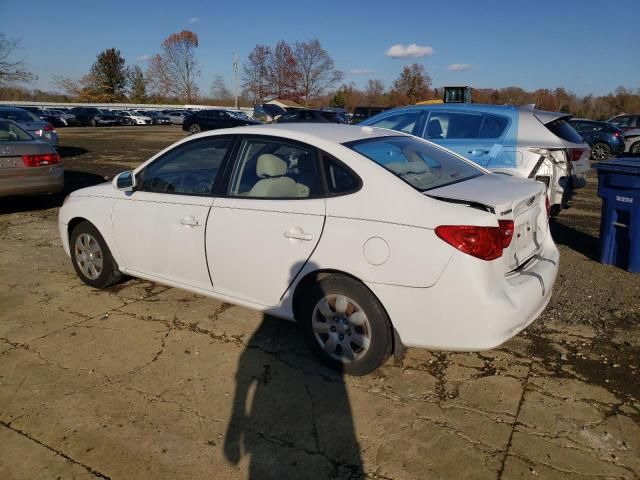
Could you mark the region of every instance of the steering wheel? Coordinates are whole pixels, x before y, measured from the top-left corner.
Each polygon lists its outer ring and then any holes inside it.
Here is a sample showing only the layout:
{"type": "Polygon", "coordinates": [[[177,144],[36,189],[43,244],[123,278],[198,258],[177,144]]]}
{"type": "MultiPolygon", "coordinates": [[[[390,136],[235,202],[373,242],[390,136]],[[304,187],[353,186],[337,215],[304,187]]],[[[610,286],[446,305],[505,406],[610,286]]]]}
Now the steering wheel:
{"type": "Polygon", "coordinates": [[[207,176],[202,174],[194,173],[187,173],[182,179],[180,187],[180,191],[183,193],[208,194],[211,192],[212,184],[211,179],[207,176]]]}

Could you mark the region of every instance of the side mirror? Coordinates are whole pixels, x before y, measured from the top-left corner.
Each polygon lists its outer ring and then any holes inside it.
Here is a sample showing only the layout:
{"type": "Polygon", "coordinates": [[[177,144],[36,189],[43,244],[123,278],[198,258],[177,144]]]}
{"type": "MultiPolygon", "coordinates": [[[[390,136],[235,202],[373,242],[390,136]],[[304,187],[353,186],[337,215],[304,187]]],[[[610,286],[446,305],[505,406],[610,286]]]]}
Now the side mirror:
{"type": "Polygon", "coordinates": [[[132,171],[126,171],[120,173],[114,177],[112,181],[112,185],[117,189],[123,191],[133,191],[136,185],[136,181],[135,176],[132,171]]]}

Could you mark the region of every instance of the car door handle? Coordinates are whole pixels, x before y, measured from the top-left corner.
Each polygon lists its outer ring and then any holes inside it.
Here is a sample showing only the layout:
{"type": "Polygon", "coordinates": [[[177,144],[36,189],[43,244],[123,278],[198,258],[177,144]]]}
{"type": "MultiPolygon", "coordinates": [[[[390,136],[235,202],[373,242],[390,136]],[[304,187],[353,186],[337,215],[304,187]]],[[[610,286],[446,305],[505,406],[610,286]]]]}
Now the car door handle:
{"type": "Polygon", "coordinates": [[[293,239],[306,241],[310,241],[313,239],[313,235],[306,233],[299,227],[294,227],[284,232],[284,236],[289,239],[293,239]]]}
{"type": "Polygon", "coordinates": [[[201,224],[195,217],[191,216],[188,216],[181,219],[180,223],[185,226],[194,227],[201,226],[201,224]]]}
{"type": "Polygon", "coordinates": [[[489,150],[485,150],[476,149],[468,151],[468,153],[474,156],[477,156],[487,154],[489,153],[489,150]]]}

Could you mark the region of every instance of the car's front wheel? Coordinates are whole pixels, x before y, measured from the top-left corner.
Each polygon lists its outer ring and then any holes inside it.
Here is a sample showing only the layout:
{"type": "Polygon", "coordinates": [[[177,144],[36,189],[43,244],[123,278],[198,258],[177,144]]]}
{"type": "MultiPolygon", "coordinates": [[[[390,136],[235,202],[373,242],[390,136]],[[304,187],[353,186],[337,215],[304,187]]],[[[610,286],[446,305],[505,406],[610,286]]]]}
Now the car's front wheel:
{"type": "Polygon", "coordinates": [[[593,159],[598,161],[607,160],[611,154],[611,149],[608,144],[600,142],[593,145],[591,151],[591,155],[593,159]]]}
{"type": "Polygon", "coordinates": [[[196,134],[201,132],[201,128],[198,124],[194,124],[190,126],[189,131],[192,134],[196,134]]]}
{"type": "Polygon", "coordinates": [[[393,340],[391,323],[383,307],[374,295],[361,283],[349,277],[340,275],[332,275],[322,279],[308,288],[304,295],[300,311],[305,338],[312,352],[326,365],[352,375],[366,375],[380,366],[391,353],[393,340]]]}
{"type": "Polygon", "coordinates": [[[72,231],[70,237],[70,243],[71,257],[75,271],[83,282],[95,288],[102,289],[114,284],[122,278],[122,274],[118,270],[115,262],[107,245],[99,231],[90,223],[85,221],[76,226],[72,231]]]}
{"type": "Polygon", "coordinates": [[[637,141],[630,146],[629,151],[631,154],[636,155],[640,155],[640,141],[637,141]]]}

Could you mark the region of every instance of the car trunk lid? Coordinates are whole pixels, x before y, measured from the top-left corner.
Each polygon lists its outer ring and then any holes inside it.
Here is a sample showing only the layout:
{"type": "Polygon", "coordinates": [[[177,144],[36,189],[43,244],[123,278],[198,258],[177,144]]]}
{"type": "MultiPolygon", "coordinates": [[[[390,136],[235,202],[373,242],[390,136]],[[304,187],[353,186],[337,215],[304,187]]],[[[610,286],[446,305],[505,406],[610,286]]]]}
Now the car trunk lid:
{"type": "Polygon", "coordinates": [[[515,270],[524,264],[539,251],[548,232],[548,220],[546,208],[545,185],[539,182],[494,174],[488,174],[470,180],[428,191],[429,196],[440,200],[461,203],[473,208],[478,208],[495,214],[497,220],[513,221],[513,236],[508,246],[504,248],[502,258],[505,273],[515,270]]]}

